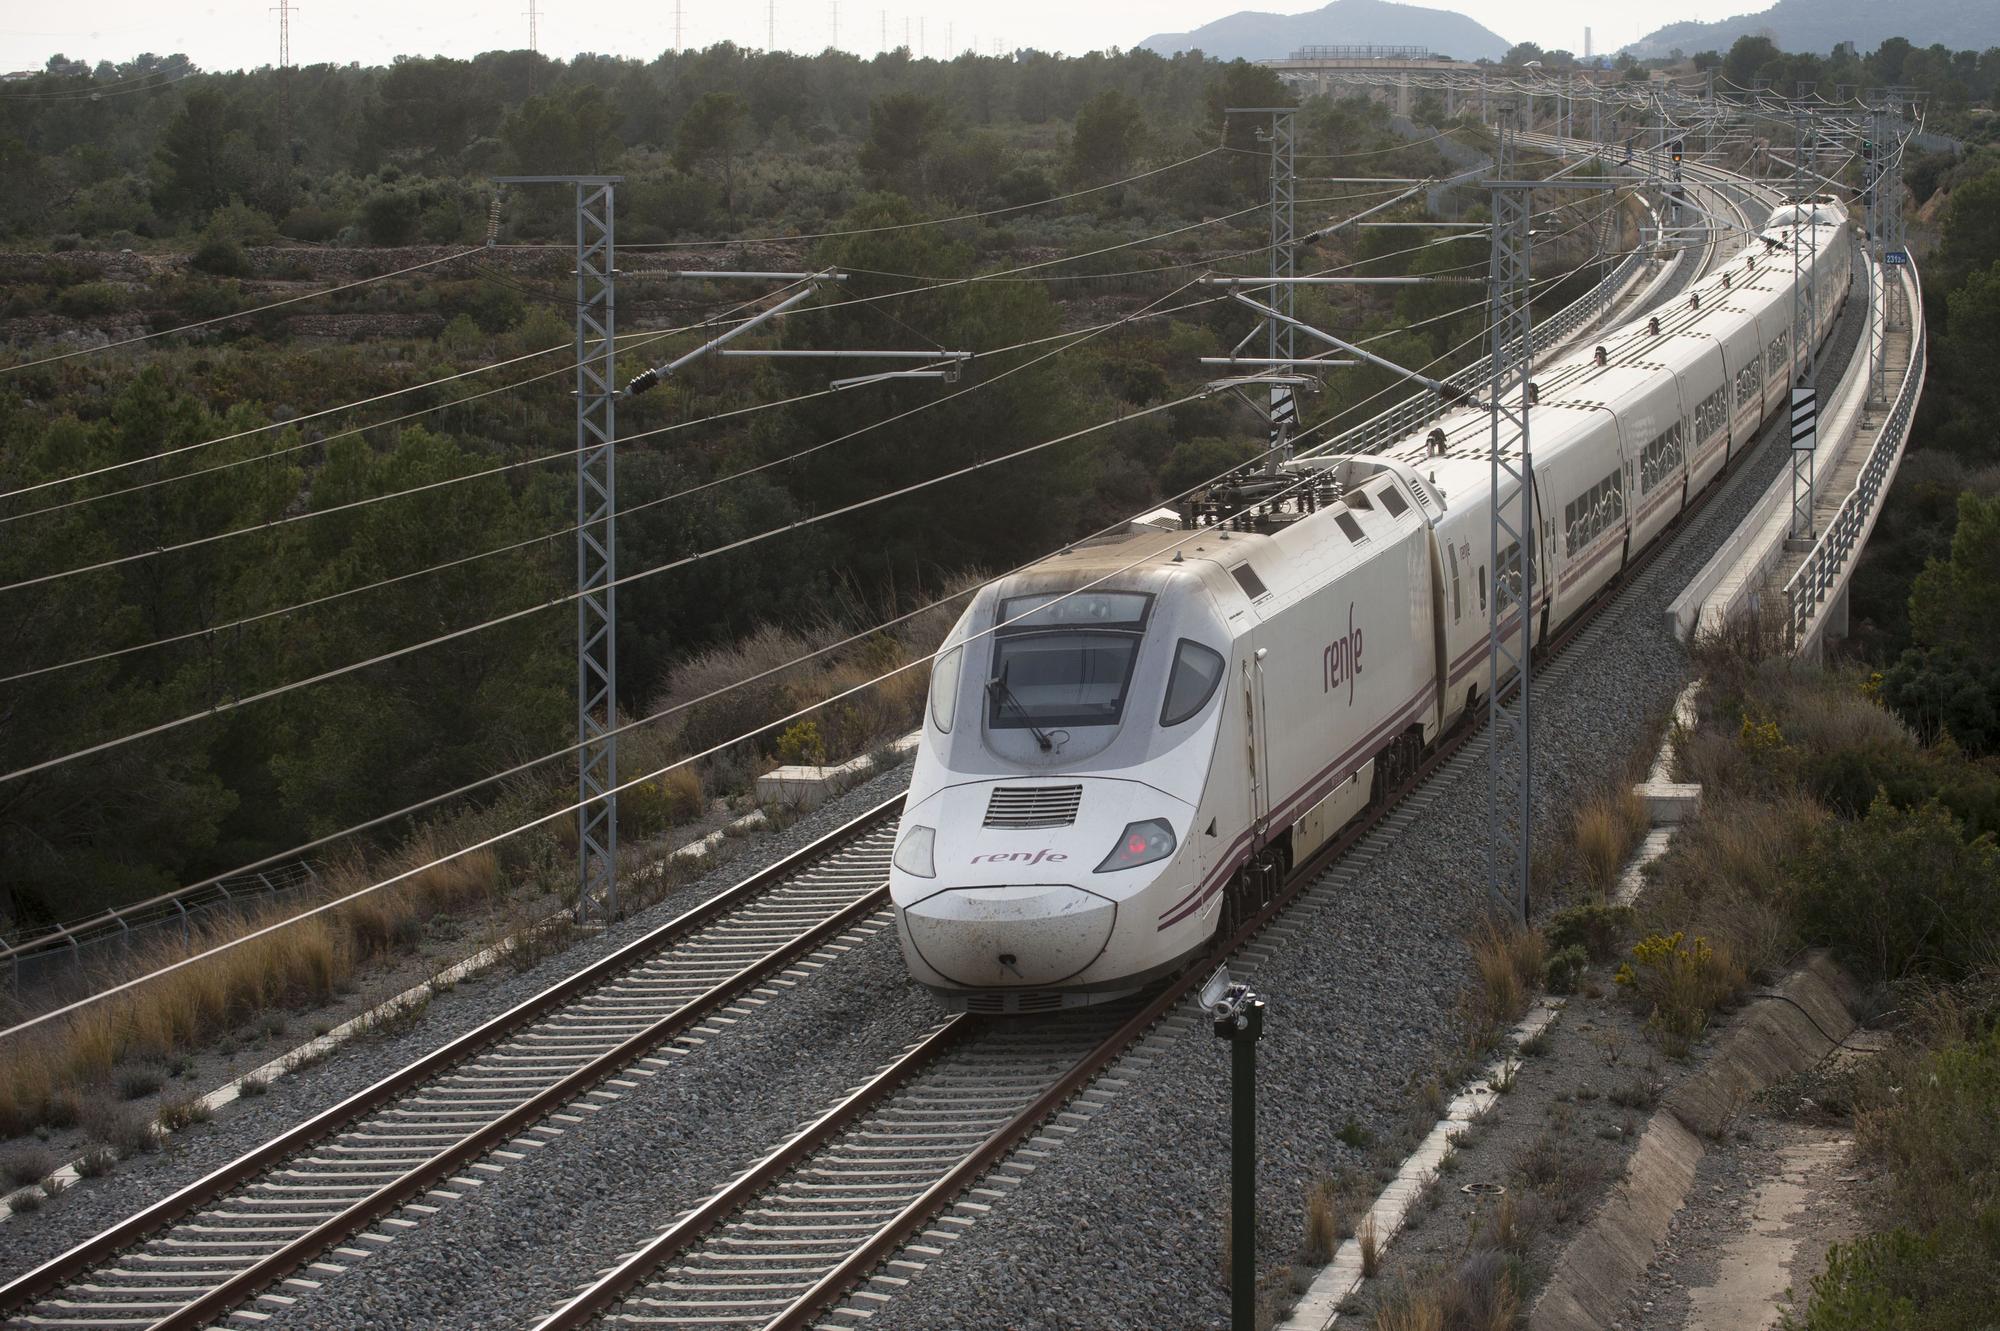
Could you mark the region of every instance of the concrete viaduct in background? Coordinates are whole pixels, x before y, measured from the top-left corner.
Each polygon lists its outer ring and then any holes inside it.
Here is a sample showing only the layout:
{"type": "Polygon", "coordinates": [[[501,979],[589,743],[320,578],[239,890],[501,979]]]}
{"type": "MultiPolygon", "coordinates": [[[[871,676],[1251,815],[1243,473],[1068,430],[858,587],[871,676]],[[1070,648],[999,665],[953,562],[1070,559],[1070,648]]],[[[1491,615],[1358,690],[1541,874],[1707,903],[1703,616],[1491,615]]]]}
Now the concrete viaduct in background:
{"type": "MultiPolygon", "coordinates": [[[[1406,46],[1356,45],[1352,46],[1307,46],[1282,59],[1260,61],[1301,94],[1349,95],[1365,86],[1370,95],[1388,101],[1397,115],[1408,117],[1411,113],[1413,97],[1410,74],[1466,73],[1478,74],[1483,67],[1433,54],[1426,47],[1406,46]],[[1384,85],[1379,76],[1402,74],[1400,82],[1384,85]],[[1373,76],[1360,85],[1355,75],[1373,76]]],[[[1447,90],[1447,118],[1457,113],[1455,90],[1447,90]]]]}

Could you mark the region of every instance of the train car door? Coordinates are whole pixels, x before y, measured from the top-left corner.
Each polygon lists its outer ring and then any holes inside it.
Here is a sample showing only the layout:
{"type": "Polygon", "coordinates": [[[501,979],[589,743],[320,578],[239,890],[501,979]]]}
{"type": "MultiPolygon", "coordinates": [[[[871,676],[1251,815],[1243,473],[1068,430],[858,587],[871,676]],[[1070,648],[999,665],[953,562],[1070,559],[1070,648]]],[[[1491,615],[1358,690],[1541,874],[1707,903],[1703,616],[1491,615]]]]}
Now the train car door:
{"type": "Polygon", "coordinates": [[[1250,785],[1250,815],[1254,850],[1261,850],[1267,838],[1272,801],[1264,663],[1268,648],[1256,647],[1244,662],[1242,668],[1246,746],[1250,785]]]}

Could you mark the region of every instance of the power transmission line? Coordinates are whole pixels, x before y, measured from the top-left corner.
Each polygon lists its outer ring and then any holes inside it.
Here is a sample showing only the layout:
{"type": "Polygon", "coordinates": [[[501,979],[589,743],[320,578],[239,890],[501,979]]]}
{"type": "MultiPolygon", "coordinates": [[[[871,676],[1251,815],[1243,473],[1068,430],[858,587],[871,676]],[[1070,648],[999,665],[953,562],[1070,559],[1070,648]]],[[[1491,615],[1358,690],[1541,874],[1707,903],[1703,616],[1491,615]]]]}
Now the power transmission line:
{"type": "MultiPolygon", "coordinates": [[[[0,493],[0,501],[51,487],[138,465],[254,434],[287,427],[308,420],[384,400],[388,398],[432,387],[458,379],[485,372],[539,356],[569,349],[569,342],[518,357],[482,366],[450,376],[314,412],[285,422],[275,422],[247,431],[239,432],[141,458],[127,460],[89,471],[66,476],[0,493]]],[[[913,222],[828,232],[803,234],[799,236],[757,239],[743,239],[715,242],[687,242],[686,246],[733,245],[768,243],[784,240],[803,240],[837,238],[885,233],[978,219],[1069,200],[1105,190],[1119,187],[1193,163],[1213,154],[1220,149],[1212,148],[1198,154],[1115,181],[1024,204],[979,212],[913,222]]],[[[268,309],[336,292],[419,269],[477,253],[477,248],[445,256],[410,268],[291,298],[255,308],[154,333],[150,333],[101,347],[81,349],[16,365],[0,367],[0,372],[57,361],[184,331],[231,319],[243,317],[268,309]]],[[[707,326],[703,324],[633,336],[640,338],[640,344],[707,326]]],[[[567,248],[560,246],[530,245],[491,246],[491,248],[530,249],[567,248]]],[[[1127,242],[1126,246],[1142,244],[1177,233],[1171,232],[1127,242]]],[[[681,246],[673,244],[652,247],[638,246],[623,246],[628,250],[638,248],[676,248],[681,246]]],[[[550,372],[547,377],[568,372],[574,366],[550,372]]],[[[1091,257],[1107,251],[1101,250],[1073,257],[1080,258],[1091,257]]],[[[29,514],[15,514],[0,519],[1,523],[29,514]]],[[[862,299],[887,299],[901,293],[890,293],[883,296],[862,299]]],[[[1041,267],[1060,260],[1053,260],[1027,267],[1041,267]]],[[[1005,271],[1010,274],[1025,271],[1025,267],[1005,271]]],[[[977,279],[959,279],[960,282],[977,279]]],[[[439,410],[444,408],[440,407],[427,410],[439,410]]],[[[830,306],[818,308],[837,308],[830,306]]],[[[521,383],[535,381],[531,379],[521,383]]]]}
{"type": "MultiPolygon", "coordinates": [[[[561,460],[576,456],[576,449],[514,461],[409,488],[366,497],[323,509],[312,509],[270,520],[123,555],[52,573],[39,575],[0,586],[0,593],[48,583],[79,574],[102,571],[189,549],[196,548],[275,527],[290,525],[395,499],[561,460]]],[[[0,520],[0,525],[18,518],[94,502],[139,490],[143,490],[216,471],[267,460],[303,449],[322,445],[333,440],[416,417],[446,407],[507,391],[539,379],[567,373],[568,366],[507,385],[503,385],[461,398],[447,404],[364,426],[360,426],[317,440],[290,446],[284,449],[237,460],[179,476],[158,479],[104,494],[47,506],[0,520]]],[[[687,428],[693,425],[793,404],[829,395],[836,390],[826,389],[768,403],[759,404],[621,437],[619,443],[631,442],[687,428]]],[[[967,278],[942,280],[922,290],[939,290],[984,280],[997,280],[1011,274],[1076,257],[1090,257],[1090,255],[1063,257],[989,275],[977,275],[967,278]]],[[[1441,240],[1373,256],[1331,269],[1322,270],[1322,274],[1375,262],[1440,243],[1447,243],[1462,237],[1446,237],[1441,240]]],[[[899,292],[833,303],[815,308],[822,311],[837,309],[849,305],[865,305],[911,293],[899,292]]],[[[160,456],[167,456],[199,445],[191,445],[160,456]]],[[[659,333],[646,340],[655,340],[670,334],[659,333]]],[[[254,430],[239,433],[236,437],[259,432],[254,430]]],[[[1262,252],[1267,246],[1245,252],[1250,253],[1262,252]]],[[[1459,266],[1463,268],[1477,267],[1476,263],[1459,266]]],[[[1452,270],[1439,270],[1438,276],[1452,270]]]]}
{"type": "MultiPolygon", "coordinates": [[[[275,422],[175,448],[24,486],[0,494],[3,500],[173,457],[222,443],[296,425],[307,421],[484,373],[541,356],[568,349],[569,343],[484,365],[409,387],[392,390],[363,399],[310,413],[281,422],[275,422]]],[[[923,287],[856,298],[810,307],[812,312],[827,312],[846,307],[904,298],[918,291],[933,292],[1013,277],[1019,274],[1146,244],[1237,218],[1262,209],[1261,205],[1245,210],[1075,255],[1058,257],[986,274],[976,274],[955,278],[917,278],[929,284],[923,287]]],[[[0,517],[0,525],[39,513],[96,501],[135,489],[143,489],[162,484],[170,484],[187,477],[255,461],[327,442],[323,439],[275,452],[180,476],[161,478],[129,489],[0,517]]],[[[565,373],[576,368],[570,365],[487,391],[375,424],[391,424],[444,409],[448,407],[565,373]]],[[[712,319],[701,324],[635,335],[633,346],[643,345],[683,333],[714,326],[719,320],[712,319]]],[[[1094,280],[1092,274],[1079,274],[1050,280],[1094,280]]],[[[754,302],[744,301],[735,308],[740,309],[754,302]]],[[[355,429],[376,428],[371,425],[355,429]]]]}
{"type": "MultiPolygon", "coordinates": [[[[80,666],[94,664],[151,649],[230,633],[260,622],[542,544],[573,534],[576,528],[572,525],[464,556],[281,607],[252,614],[227,622],[2,676],[0,685],[80,666]]],[[[620,519],[755,473],[786,465],[825,448],[852,439],[918,411],[950,401],[955,394],[882,419],[830,441],[690,487],[619,509],[614,516],[620,519]]],[[[1141,312],[1084,329],[1068,331],[978,353],[976,358],[983,360],[1055,341],[1079,342],[1092,335],[1144,320],[1164,317],[1228,301],[1230,296],[1209,296],[1162,309],[1141,312]]],[[[1484,298],[1413,322],[1356,339],[1357,345],[1366,345],[1471,312],[1487,304],[1484,298]]],[[[1539,286],[1555,283],[1573,275],[1595,258],[1576,268],[1535,280],[1539,286]]],[[[975,391],[1029,366],[1022,365],[964,391],[975,391]]],[[[1423,247],[1413,247],[1356,262],[1374,262],[1423,247]]],[[[666,428],[708,423],[713,416],[666,428]]],[[[1387,388],[1354,405],[1365,405],[1387,388]]],[[[639,435],[617,441],[621,443],[648,436],[639,435]]]]}

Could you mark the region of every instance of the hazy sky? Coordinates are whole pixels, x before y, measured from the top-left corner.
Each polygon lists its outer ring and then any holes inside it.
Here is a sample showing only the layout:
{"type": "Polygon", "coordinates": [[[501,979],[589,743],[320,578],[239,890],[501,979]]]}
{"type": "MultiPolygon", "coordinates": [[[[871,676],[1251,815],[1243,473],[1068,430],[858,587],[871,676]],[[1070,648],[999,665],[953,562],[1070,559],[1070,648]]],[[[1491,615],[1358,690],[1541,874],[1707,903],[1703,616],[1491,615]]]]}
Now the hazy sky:
{"type": "MultiPolygon", "coordinates": [[[[1072,53],[1135,44],[1158,30],[1187,30],[1243,7],[1233,0],[1125,0],[1080,4],[1072,0],[1020,0],[972,5],[939,0],[851,0],[838,6],[838,46],[866,55],[901,43],[934,57],[967,49],[1030,46],[1072,53]]],[[[208,70],[254,66],[275,60],[277,19],[267,0],[88,0],[75,6],[8,0],[0,28],[0,71],[39,67],[55,52],[91,61],[182,51],[208,70]]],[[[527,0],[305,0],[291,17],[293,61],[383,63],[396,54],[469,54],[527,45],[527,0]]],[[[649,58],[675,45],[675,0],[538,1],[540,50],[561,57],[585,50],[649,58]]],[[[681,43],[696,47],[724,40],[764,48],[773,5],[778,48],[817,51],[835,40],[832,0],[682,0],[681,43]]],[[[1595,23],[1597,49],[1612,50],[1642,34],[1631,16],[1613,22],[1600,0],[1462,0],[1452,5],[1511,41],[1528,40],[1581,53],[1585,23],[1595,23]]],[[[1673,0],[1661,9],[1634,8],[1647,30],[1680,19],[1710,20],[1763,7],[1763,0],[1673,0]]],[[[1319,7],[1325,0],[1264,0],[1269,7],[1289,14],[1319,7]]]]}

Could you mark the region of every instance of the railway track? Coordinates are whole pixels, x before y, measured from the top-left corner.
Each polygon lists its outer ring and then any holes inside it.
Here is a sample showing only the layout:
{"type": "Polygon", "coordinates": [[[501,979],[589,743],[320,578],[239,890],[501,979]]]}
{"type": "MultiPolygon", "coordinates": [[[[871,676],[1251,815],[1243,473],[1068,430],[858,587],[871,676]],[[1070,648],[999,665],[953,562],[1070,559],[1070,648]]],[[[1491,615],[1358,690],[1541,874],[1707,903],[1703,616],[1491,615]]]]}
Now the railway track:
{"type": "MultiPolygon", "coordinates": [[[[137,1215],[0,1288],[6,1326],[203,1326],[249,1303],[283,1306],[390,1240],[370,1226],[409,1226],[482,1182],[478,1176],[538,1150],[589,1109],[670,1064],[675,1041],[698,1031],[724,1037],[728,1021],[780,996],[826,949],[889,924],[884,885],[898,798],[137,1215]]],[[[1026,1143],[1059,1114],[1088,1118],[1104,1071],[1157,1026],[1194,1020],[1174,1011],[1216,959],[1212,956],[1146,1000],[1036,1021],[954,1018],[547,1318],[544,1331],[607,1320],[645,1324],[807,1326],[845,1297],[862,1313],[1034,1166],[1026,1143]]],[[[1312,911],[1279,916],[1302,897],[1345,880],[1422,813],[1423,788],[1441,767],[1470,760],[1466,730],[1433,755],[1400,793],[1298,870],[1280,895],[1215,952],[1255,956],[1261,932],[1282,936],[1312,911]]],[[[1553,645],[1558,652],[1596,618],[1593,611],[1553,645]]],[[[1626,576],[1650,564],[1664,538],[1626,576]]]]}
{"type": "Polygon", "coordinates": [[[805,977],[841,944],[888,924],[886,878],[899,796],[164,1200],[0,1288],[8,1327],[195,1327],[253,1300],[281,1306],[390,1240],[369,1226],[408,1227],[482,1183],[480,1176],[542,1147],[578,1117],[635,1085],[620,1074],[651,1075],[671,1063],[679,1039],[726,1036],[726,1026],[805,977]]]}

